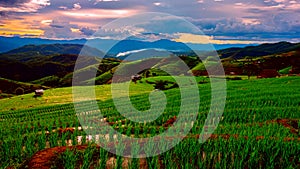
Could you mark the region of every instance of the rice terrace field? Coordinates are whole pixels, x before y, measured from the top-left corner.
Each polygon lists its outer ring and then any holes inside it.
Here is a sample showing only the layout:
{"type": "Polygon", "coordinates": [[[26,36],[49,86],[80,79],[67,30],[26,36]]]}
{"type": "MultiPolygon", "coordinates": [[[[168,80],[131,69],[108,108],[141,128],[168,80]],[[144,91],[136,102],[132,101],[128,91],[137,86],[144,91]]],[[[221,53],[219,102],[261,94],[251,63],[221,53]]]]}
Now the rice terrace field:
{"type": "MultiPolygon", "coordinates": [[[[37,105],[33,104],[32,93],[0,100],[0,105],[3,109],[0,113],[0,168],[34,168],[38,169],[55,168],[152,168],[272,168],[300,168],[300,112],[300,78],[296,76],[288,76],[279,78],[232,80],[227,80],[227,96],[225,109],[219,124],[217,128],[209,139],[203,144],[199,143],[198,139],[208,112],[210,103],[210,82],[206,77],[197,77],[197,82],[207,81],[198,85],[200,96],[200,105],[197,119],[189,133],[180,143],[170,150],[157,156],[144,158],[128,158],[115,155],[107,151],[95,143],[83,130],[77,118],[71,98],[68,98],[72,88],[59,88],[45,91],[45,97],[37,98],[37,105]]],[[[115,129],[121,133],[130,137],[143,138],[159,134],[171,127],[176,118],[180,105],[180,92],[178,88],[170,89],[164,91],[168,99],[167,108],[159,118],[150,123],[136,123],[126,119],[117,112],[111,99],[109,85],[101,85],[96,88],[97,97],[101,95],[107,96],[97,100],[100,109],[104,120],[115,129]]],[[[155,80],[153,76],[135,84],[131,81],[130,88],[130,99],[138,110],[148,110],[150,105],[148,95],[154,88],[145,81],[155,80]]],[[[108,136],[108,144],[114,144],[114,136],[108,136]]],[[[171,81],[173,77],[162,77],[171,81]]]]}

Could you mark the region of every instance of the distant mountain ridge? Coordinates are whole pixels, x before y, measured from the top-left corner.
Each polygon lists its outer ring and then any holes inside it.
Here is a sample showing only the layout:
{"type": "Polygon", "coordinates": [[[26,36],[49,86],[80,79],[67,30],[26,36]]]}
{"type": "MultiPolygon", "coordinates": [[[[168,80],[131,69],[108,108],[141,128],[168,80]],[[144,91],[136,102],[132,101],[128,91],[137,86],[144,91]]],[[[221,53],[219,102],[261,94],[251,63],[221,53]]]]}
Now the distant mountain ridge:
{"type": "MultiPolygon", "coordinates": [[[[83,55],[92,56],[98,56],[103,57],[105,53],[95,48],[86,45],[76,44],[61,44],[57,43],[57,44],[30,45],[26,45],[19,48],[8,51],[4,53],[0,54],[1,59],[7,58],[14,59],[20,61],[24,61],[29,60],[34,57],[38,57],[52,55],[63,55],[61,54],[77,55],[81,52],[83,47],[85,48],[83,55]]],[[[124,57],[119,57],[119,59],[124,59],[128,55],[134,53],[138,56],[138,53],[145,53],[148,49],[148,53],[152,51],[152,53],[163,53],[163,51],[174,53],[178,52],[181,53],[191,54],[191,50],[186,44],[169,40],[164,39],[152,42],[139,41],[135,40],[125,40],[121,41],[113,46],[108,52],[110,57],[116,57],[120,54],[124,53],[124,57]]],[[[255,46],[238,47],[234,47],[218,50],[217,51],[221,59],[225,58],[240,59],[246,57],[259,57],[263,56],[283,53],[296,50],[300,50],[300,43],[279,42],[277,43],[268,43],[255,46]]],[[[143,56],[138,58],[144,58],[143,56]]]]}
{"type": "Polygon", "coordinates": [[[53,44],[57,43],[62,44],[80,44],[82,45],[86,43],[86,39],[65,40],[54,40],[50,39],[34,38],[30,38],[12,37],[6,37],[0,36],[0,53],[7,52],[14,49],[19,48],[26,45],[36,45],[49,44],[53,44]]]}
{"type": "Polygon", "coordinates": [[[230,48],[219,50],[218,51],[219,54],[221,59],[225,58],[240,59],[246,57],[259,57],[269,55],[278,54],[288,52],[295,50],[300,50],[300,43],[280,42],[276,43],[267,43],[256,46],[248,46],[243,48],[233,47],[235,48],[230,48]]]}
{"type": "Polygon", "coordinates": [[[39,53],[40,55],[44,55],[61,54],[79,54],[81,49],[82,49],[83,45],[75,44],[49,44],[45,45],[45,44],[43,45],[26,45],[22,47],[14,49],[4,53],[5,54],[9,54],[26,53],[30,52],[31,53],[39,53]]]}
{"type": "Polygon", "coordinates": [[[83,47],[85,47],[85,49],[83,55],[90,56],[97,56],[101,57],[105,54],[103,52],[91,47],[85,46],[78,44],[45,44],[43,45],[26,45],[22,47],[0,54],[0,58],[4,57],[20,61],[26,61],[30,60],[34,58],[43,57],[53,55],[65,55],[63,54],[70,55],[78,55],[80,54],[83,47]]]}
{"type": "MultiPolygon", "coordinates": [[[[183,43],[170,40],[166,39],[162,39],[157,41],[152,42],[146,41],[142,41],[133,39],[129,39],[120,41],[109,39],[84,39],[62,40],[47,39],[37,38],[32,38],[12,37],[8,37],[0,36],[0,53],[6,52],[22,47],[26,45],[38,45],[61,44],[76,44],[83,45],[88,42],[89,46],[97,49],[102,51],[106,51],[110,50],[110,52],[115,54],[118,53],[133,50],[138,50],[146,48],[157,48],[166,49],[171,51],[190,50],[186,45],[190,46],[194,49],[207,50],[206,46],[202,44],[183,43]],[[113,45],[114,47],[110,49],[113,45]]],[[[231,47],[243,47],[248,46],[245,44],[213,44],[216,50],[223,49],[231,47]]],[[[257,45],[256,43],[252,45],[257,45]]]]}

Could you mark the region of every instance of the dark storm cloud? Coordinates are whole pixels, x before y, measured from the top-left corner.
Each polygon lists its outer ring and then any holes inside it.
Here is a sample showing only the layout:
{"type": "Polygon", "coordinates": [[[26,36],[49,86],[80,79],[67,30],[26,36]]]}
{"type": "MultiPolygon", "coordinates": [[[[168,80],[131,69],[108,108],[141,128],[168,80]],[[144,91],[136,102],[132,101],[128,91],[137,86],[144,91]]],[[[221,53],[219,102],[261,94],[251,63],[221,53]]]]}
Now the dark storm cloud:
{"type": "Polygon", "coordinates": [[[6,13],[1,11],[0,12],[0,16],[6,16],[6,13]]]}
{"type": "Polygon", "coordinates": [[[84,35],[89,36],[93,35],[96,31],[87,27],[84,27],[79,30],[84,34],[84,35]]]}
{"type": "Polygon", "coordinates": [[[265,13],[265,11],[260,9],[254,8],[250,8],[246,10],[248,11],[246,12],[253,13],[257,13],[255,14],[261,13],[265,13]]]}
{"type": "Polygon", "coordinates": [[[15,7],[21,5],[24,3],[27,3],[31,1],[29,0],[0,0],[0,4],[1,6],[5,6],[8,7],[6,6],[15,7]]]}
{"type": "Polygon", "coordinates": [[[38,10],[50,5],[50,0],[14,0],[10,1],[4,0],[0,0],[0,11],[4,12],[19,13],[30,13],[37,12],[38,10]]]}
{"type": "Polygon", "coordinates": [[[55,25],[51,24],[50,26],[54,28],[64,28],[64,26],[60,25],[55,25]]]}
{"type": "Polygon", "coordinates": [[[99,2],[95,4],[92,4],[93,9],[94,8],[107,9],[119,9],[132,8],[132,7],[137,5],[141,3],[130,3],[123,1],[113,1],[109,2],[101,1],[103,2],[99,2]]]}

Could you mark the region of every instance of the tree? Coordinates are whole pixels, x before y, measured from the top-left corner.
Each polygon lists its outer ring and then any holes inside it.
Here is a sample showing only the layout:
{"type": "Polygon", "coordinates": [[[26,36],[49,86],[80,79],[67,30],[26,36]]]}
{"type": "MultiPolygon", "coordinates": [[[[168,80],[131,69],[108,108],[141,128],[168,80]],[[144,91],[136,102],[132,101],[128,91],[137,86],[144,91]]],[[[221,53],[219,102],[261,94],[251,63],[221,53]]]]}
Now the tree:
{"type": "Polygon", "coordinates": [[[165,80],[158,80],[154,82],[150,82],[147,80],[146,79],[146,83],[151,84],[153,84],[155,89],[164,90],[166,90],[178,87],[178,84],[174,82],[172,82],[165,80]],[[174,84],[170,87],[167,87],[168,84],[174,84]]]}
{"type": "Polygon", "coordinates": [[[244,63],[244,70],[246,71],[248,78],[249,80],[252,75],[256,75],[257,73],[258,67],[254,62],[252,58],[247,56],[246,58],[245,56],[246,61],[244,63]]]}

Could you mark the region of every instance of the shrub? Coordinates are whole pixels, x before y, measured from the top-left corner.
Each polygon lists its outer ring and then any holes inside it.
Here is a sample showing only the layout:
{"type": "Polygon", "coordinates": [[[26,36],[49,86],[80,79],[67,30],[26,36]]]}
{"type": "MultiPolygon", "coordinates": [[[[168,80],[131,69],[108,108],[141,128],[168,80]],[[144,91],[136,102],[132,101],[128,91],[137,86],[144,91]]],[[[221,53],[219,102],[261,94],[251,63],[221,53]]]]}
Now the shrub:
{"type": "Polygon", "coordinates": [[[15,94],[18,95],[23,95],[25,91],[24,90],[23,88],[19,87],[17,89],[16,87],[15,94]]]}

